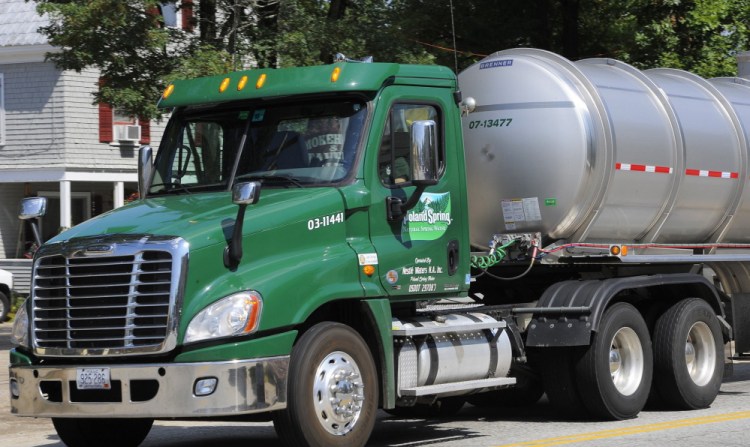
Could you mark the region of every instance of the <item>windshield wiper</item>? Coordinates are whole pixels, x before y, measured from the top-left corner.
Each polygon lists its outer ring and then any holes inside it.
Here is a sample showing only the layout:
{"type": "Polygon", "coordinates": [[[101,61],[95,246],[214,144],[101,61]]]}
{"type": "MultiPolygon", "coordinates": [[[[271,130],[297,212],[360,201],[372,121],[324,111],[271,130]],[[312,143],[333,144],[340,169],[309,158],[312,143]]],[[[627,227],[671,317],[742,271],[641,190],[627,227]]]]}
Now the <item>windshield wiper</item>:
{"type": "Polygon", "coordinates": [[[256,179],[261,181],[261,183],[288,183],[301,188],[303,187],[302,180],[289,174],[270,174],[254,173],[250,173],[238,177],[236,180],[245,180],[256,179]]]}
{"type": "Polygon", "coordinates": [[[216,183],[201,185],[203,184],[187,185],[183,185],[178,182],[172,182],[170,183],[162,183],[151,185],[151,187],[165,187],[161,190],[149,194],[172,194],[182,192],[189,194],[197,191],[201,191],[218,188],[226,188],[226,183],[216,183]]]}

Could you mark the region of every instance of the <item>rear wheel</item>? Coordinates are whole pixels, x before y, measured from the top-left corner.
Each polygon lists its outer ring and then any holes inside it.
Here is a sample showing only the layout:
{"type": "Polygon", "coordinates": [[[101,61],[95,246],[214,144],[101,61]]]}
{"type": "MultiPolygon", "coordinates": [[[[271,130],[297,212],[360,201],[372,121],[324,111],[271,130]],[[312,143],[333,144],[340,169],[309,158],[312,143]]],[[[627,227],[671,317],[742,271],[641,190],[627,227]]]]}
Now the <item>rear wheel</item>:
{"type": "Polygon", "coordinates": [[[715,399],[719,391],[723,372],[723,345],[720,327],[714,311],[705,301],[695,298],[680,301],[665,312],[657,321],[654,334],[655,372],[655,389],[664,404],[671,407],[688,410],[708,407],[715,399]]]}
{"type": "Polygon", "coordinates": [[[62,442],[69,447],[99,447],[105,445],[115,447],[135,447],[141,444],[148,434],[153,424],[153,419],[86,419],[53,418],[52,421],[55,429],[62,442]]]}
{"type": "Polygon", "coordinates": [[[288,378],[287,409],[274,413],[274,425],[278,435],[287,446],[365,446],[375,422],[378,396],[377,375],[373,359],[366,344],[360,335],[348,326],[331,322],[323,322],[314,326],[302,335],[292,352],[288,378]]]}
{"type": "Polygon", "coordinates": [[[550,403],[561,416],[570,419],[580,419],[588,416],[588,412],[583,404],[575,377],[574,366],[582,354],[582,349],[578,347],[554,347],[550,348],[539,349],[537,355],[540,360],[543,385],[550,403]]]}
{"type": "Polygon", "coordinates": [[[650,338],[647,326],[639,312],[629,303],[616,303],[606,311],[588,349],[576,366],[578,386],[584,405],[592,415],[605,419],[626,419],[634,417],[642,410],[647,401],[651,385],[653,372],[653,358],[650,338]]]}

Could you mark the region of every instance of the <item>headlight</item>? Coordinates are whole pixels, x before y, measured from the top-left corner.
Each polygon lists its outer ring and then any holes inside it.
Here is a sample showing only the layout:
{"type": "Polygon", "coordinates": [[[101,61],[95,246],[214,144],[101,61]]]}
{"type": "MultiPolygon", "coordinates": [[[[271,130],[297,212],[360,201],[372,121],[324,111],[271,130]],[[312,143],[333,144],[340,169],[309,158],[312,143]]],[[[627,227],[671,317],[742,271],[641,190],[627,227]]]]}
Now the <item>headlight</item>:
{"type": "Polygon", "coordinates": [[[249,291],[235,294],[219,300],[204,309],[193,318],[187,329],[184,342],[190,343],[208,339],[248,334],[256,330],[259,324],[262,305],[262,298],[257,292],[249,291]]]}
{"type": "Polygon", "coordinates": [[[29,321],[28,314],[26,310],[26,301],[24,301],[18,309],[14,321],[10,338],[11,343],[17,346],[30,347],[28,331],[29,327],[29,321]]]}

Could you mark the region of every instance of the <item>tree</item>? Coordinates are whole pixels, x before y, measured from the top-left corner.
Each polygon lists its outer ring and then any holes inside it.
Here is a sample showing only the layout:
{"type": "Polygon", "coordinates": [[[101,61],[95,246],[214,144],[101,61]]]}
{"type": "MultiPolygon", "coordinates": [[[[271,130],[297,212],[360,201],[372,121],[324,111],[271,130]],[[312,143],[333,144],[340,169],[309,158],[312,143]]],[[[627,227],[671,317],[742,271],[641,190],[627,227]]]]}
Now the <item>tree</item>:
{"type": "Polygon", "coordinates": [[[56,1],[38,1],[38,12],[49,14],[50,24],[40,29],[60,51],[46,55],[61,68],[79,71],[92,66],[101,70],[104,81],[95,98],[95,102],[111,103],[140,116],[152,117],[157,115],[154,98],[158,98],[163,86],[163,78],[179,65],[179,57],[184,53],[186,40],[178,31],[159,26],[158,15],[152,12],[158,8],[158,2],[154,0],[144,0],[124,2],[116,0],[56,1]]]}
{"type": "Polygon", "coordinates": [[[750,31],[747,24],[750,17],[750,0],[699,0],[687,1],[671,0],[649,1],[643,0],[635,3],[634,13],[638,18],[638,29],[635,34],[636,42],[631,59],[634,64],[640,67],[665,66],[689,70],[705,77],[736,75],[736,63],[735,56],[738,51],[747,49],[750,42],[750,31]]]}
{"type": "Polygon", "coordinates": [[[560,53],[572,59],[592,57],[614,57],[643,68],[666,66],[692,70],[703,76],[734,75],[736,68],[735,53],[750,46],[750,0],[451,0],[182,0],[175,3],[194,12],[197,31],[189,32],[161,26],[157,0],[37,0],[39,11],[48,14],[52,22],[41,30],[60,51],[49,56],[60,68],[77,70],[96,66],[106,81],[94,100],[108,102],[139,116],[157,117],[156,101],[169,80],[213,74],[251,67],[280,67],[329,63],[337,52],[355,58],[371,55],[378,61],[409,63],[436,63],[462,69],[496,51],[516,47],[537,47],[560,53]]]}

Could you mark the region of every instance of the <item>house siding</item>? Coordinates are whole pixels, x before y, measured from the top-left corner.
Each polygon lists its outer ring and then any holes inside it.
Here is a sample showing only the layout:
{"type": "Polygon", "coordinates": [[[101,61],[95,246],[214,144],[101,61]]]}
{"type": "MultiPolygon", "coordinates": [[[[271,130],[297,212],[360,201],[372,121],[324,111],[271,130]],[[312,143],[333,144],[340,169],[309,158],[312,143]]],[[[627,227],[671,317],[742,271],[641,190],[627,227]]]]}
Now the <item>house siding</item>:
{"type": "Polygon", "coordinates": [[[137,169],[137,146],[99,143],[99,121],[98,106],[93,103],[93,94],[97,91],[99,80],[99,73],[95,70],[85,70],[80,73],[66,72],[62,75],[61,83],[63,87],[65,100],[64,104],[65,128],[65,164],[66,168],[100,171],[130,172],[135,173],[137,169]]]}
{"type": "Polygon", "coordinates": [[[0,147],[0,169],[28,169],[41,166],[56,167],[63,165],[62,147],[63,129],[63,92],[58,83],[61,73],[51,63],[23,63],[17,64],[0,65],[0,72],[4,74],[5,116],[5,129],[6,133],[5,144],[0,147]]]}

